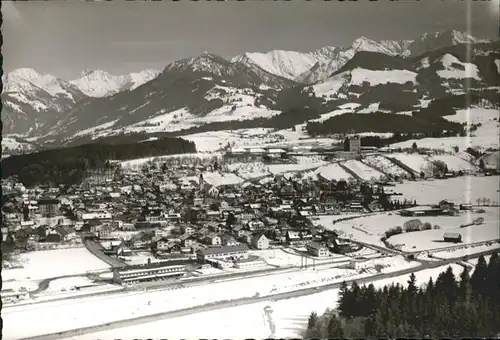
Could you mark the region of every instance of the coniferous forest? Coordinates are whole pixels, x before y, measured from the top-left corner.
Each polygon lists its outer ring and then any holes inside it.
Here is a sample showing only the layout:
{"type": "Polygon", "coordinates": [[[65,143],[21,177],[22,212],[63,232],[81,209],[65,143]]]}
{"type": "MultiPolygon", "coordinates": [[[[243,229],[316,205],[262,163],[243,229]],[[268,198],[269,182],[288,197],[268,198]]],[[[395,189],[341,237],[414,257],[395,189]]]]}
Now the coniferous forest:
{"type": "Polygon", "coordinates": [[[1,165],[4,179],[12,175],[17,175],[20,181],[26,186],[30,187],[37,184],[53,183],[57,185],[64,184],[68,185],[79,184],[88,171],[105,168],[109,160],[125,160],[148,157],[196,152],[196,147],[193,142],[179,138],[164,138],[138,143],[106,144],[94,143],[71,147],[47,150],[28,154],[16,155],[2,160],[1,165]]]}
{"type": "Polygon", "coordinates": [[[359,286],[355,281],[350,287],[344,282],[340,288],[338,304],[336,310],[328,310],[321,317],[314,313],[310,315],[305,338],[386,338],[409,337],[413,338],[468,337],[497,337],[500,332],[500,262],[498,253],[494,253],[488,263],[483,256],[479,257],[477,265],[470,276],[468,269],[460,273],[454,273],[451,267],[439,275],[435,282],[431,279],[422,287],[417,287],[415,274],[411,274],[407,285],[394,284],[376,290],[373,285],[359,286]]]}

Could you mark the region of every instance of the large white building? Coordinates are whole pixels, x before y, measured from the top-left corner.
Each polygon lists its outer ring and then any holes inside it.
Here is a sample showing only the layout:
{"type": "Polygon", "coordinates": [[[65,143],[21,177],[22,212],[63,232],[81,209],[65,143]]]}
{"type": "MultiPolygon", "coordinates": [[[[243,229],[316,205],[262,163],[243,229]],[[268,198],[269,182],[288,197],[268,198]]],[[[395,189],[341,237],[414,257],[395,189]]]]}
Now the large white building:
{"type": "Polygon", "coordinates": [[[171,261],[159,262],[146,264],[126,266],[122,268],[119,268],[114,271],[114,281],[121,284],[127,284],[164,279],[182,276],[187,272],[186,265],[193,263],[193,260],[173,260],[171,261]]]}
{"type": "Polygon", "coordinates": [[[329,251],[327,247],[316,242],[310,242],[306,244],[306,248],[309,253],[314,256],[319,257],[325,257],[329,255],[329,251]]]}
{"type": "Polygon", "coordinates": [[[241,258],[245,259],[248,258],[248,253],[249,247],[245,244],[240,244],[233,246],[229,246],[211,247],[203,249],[198,250],[197,255],[198,262],[205,263],[209,260],[214,259],[229,259],[231,258],[236,259],[241,258]]]}

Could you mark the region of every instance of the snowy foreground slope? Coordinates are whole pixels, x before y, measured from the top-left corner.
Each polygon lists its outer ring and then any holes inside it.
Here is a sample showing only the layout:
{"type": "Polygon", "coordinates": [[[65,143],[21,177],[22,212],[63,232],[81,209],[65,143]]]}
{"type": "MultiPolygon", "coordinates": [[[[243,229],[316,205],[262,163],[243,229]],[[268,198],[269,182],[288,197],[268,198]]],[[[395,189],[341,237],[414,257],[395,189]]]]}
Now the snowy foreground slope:
{"type": "MultiPolygon", "coordinates": [[[[347,278],[365,277],[370,274],[361,274],[359,270],[334,268],[327,268],[320,270],[309,269],[305,270],[237,280],[219,282],[171,290],[138,292],[85,298],[71,301],[71,309],[68,309],[68,304],[63,302],[49,302],[32,306],[21,306],[4,309],[2,315],[4,322],[4,336],[9,339],[27,337],[106,323],[140,316],[192,307],[218,301],[247,297],[264,296],[276,293],[290,292],[301,288],[316,287],[329,283],[340,282],[347,278]],[[27,317],[32,321],[29,327],[18,327],[27,317]],[[43,315],[51,315],[48,319],[43,315]],[[86,315],[85,319],[80,317],[86,315]]],[[[396,262],[404,268],[415,267],[419,263],[408,263],[403,260],[396,262]]],[[[387,270],[396,271],[395,267],[387,270]]]]}
{"type": "MultiPolygon", "coordinates": [[[[181,317],[156,321],[134,326],[119,328],[112,330],[68,338],[66,339],[83,340],[90,337],[103,339],[120,337],[139,338],[146,334],[150,337],[165,337],[166,331],[170,337],[175,337],[192,339],[203,338],[220,338],[223,334],[224,338],[265,338],[271,336],[275,338],[293,338],[302,337],[307,325],[308,318],[313,311],[320,315],[328,308],[332,309],[337,306],[338,294],[338,289],[333,289],[315,294],[286,300],[274,301],[270,300],[249,305],[193,314],[181,317]],[[193,324],[203,324],[205,327],[192,327],[193,324]]],[[[435,282],[438,275],[446,270],[447,266],[424,270],[415,273],[417,284],[423,285],[432,277],[435,282]]],[[[407,284],[409,276],[405,275],[389,279],[378,280],[373,282],[377,289],[392,283],[407,284]]],[[[451,266],[456,276],[462,271],[462,267],[454,264],[451,266]]]]}

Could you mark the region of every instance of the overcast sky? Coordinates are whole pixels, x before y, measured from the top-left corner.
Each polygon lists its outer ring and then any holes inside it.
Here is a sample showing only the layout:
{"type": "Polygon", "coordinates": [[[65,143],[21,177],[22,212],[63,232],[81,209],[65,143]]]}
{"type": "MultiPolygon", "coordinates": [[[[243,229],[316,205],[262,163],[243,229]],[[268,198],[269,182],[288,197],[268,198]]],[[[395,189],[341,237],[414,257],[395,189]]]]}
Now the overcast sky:
{"type": "Polygon", "coordinates": [[[196,55],[206,50],[227,58],[245,52],[264,52],[274,49],[309,51],[327,45],[339,46],[348,45],[360,35],[375,39],[414,39],[423,33],[452,29],[467,31],[476,37],[498,39],[498,0],[476,2],[447,0],[400,0],[396,2],[360,0],[356,2],[333,2],[294,0],[289,2],[277,1],[214,2],[168,1],[157,2],[117,1],[107,2],[32,1],[11,3],[2,1],[3,24],[2,29],[4,44],[2,48],[4,73],[16,68],[27,67],[65,79],[77,78],[83,69],[102,69],[114,74],[122,74],[149,68],[162,68],[171,61],[196,55]],[[471,11],[466,11],[470,4],[471,11]]]}

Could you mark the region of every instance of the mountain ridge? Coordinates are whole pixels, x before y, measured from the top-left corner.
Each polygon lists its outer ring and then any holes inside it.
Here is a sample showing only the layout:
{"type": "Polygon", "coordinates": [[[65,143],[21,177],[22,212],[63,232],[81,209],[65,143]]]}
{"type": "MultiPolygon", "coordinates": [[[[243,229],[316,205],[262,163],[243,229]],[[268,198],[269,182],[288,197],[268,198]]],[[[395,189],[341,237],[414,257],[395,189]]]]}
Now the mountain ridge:
{"type": "MultiPolygon", "coordinates": [[[[496,59],[500,59],[491,46],[498,47],[498,43],[488,43],[465,34],[453,32],[427,35],[429,51],[417,56],[411,56],[410,46],[418,40],[418,46],[422,46],[422,39],[394,41],[388,40],[375,41],[361,36],[345,48],[326,46],[310,53],[311,60],[325,58],[325,63],[315,62],[303,79],[291,79],[275,74],[252,62],[235,57],[229,60],[208,52],[171,62],[162,70],[144,71],[137,73],[135,82],[131,84],[124,76],[113,76],[103,70],[85,70],[79,79],[87,77],[87,83],[94,77],[103,84],[108,77],[118,90],[98,97],[89,96],[73,84],[50,76],[37,75],[35,70],[17,72],[18,86],[8,85],[2,94],[4,126],[7,132],[22,133],[31,130],[33,135],[47,135],[46,140],[53,139],[70,138],[82,130],[91,135],[97,130],[101,133],[125,133],[132,127],[130,131],[176,131],[219,122],[260,118],[267,119],[281,112],[298,107],[315,107],[324,112],[348,100],[364,105],[390,101],[398,103],[391,108],[408,109],[426,97],[437,98],[453,91],[466,91],[465,76],[456,77],[456,73],[477,68],[478,77],[472,85],[476,87],[497,86],[494,72],[490,78],[485,74],[497,70],[496,59]],[[473,68],[463,56],[464,47],[459,42],[472,46],[473,68]],[[449,41],[451,45],[435,49],[443,41],[449,41]],[[26,101],[20,109],[18,101],[24,94],[26,101]],[[69,90],[74,99],[70,100],[63,92],[69,90]],[[403,96],[410,99],[398,100],[391,97],[403,96]],[[42,105],[48,108],[41,111],[34,109],[42,105]],[[384,90],[391,91],[392,95],[383,94],[384,90]],[[26,123],[34,118],[34,125],[26,123]],[[382,74],[390,78],[379,79],[382,74]]],[[[278,50],[274,50],[274,65],[280,66],[279,60],[293,61],[278,50]]],[[[283,69],[295,74],[306,67],[299,57],[301,63],[293,69],[285,65],[283,69]]],[[[294,52],[295,57],[302,52],[294,52]]]]}

